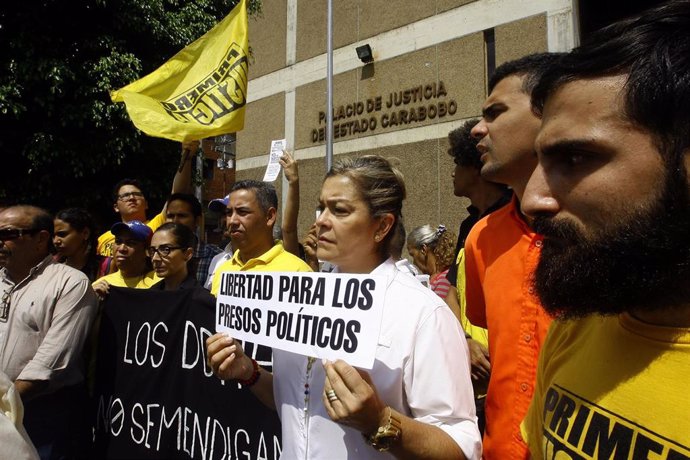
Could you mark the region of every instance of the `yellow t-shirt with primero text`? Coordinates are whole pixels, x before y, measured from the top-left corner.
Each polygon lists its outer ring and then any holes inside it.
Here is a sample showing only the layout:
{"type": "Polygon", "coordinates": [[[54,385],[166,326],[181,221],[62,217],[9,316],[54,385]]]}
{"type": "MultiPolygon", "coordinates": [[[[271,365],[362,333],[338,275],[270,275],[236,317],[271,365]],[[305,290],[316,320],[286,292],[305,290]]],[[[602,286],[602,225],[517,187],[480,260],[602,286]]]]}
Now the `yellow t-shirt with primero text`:
{"type": "Polygon", "coordinates": [[[644,323],[625,313],[606,317],[594,315],[583,319],[553,322],[543,346],[538,369],[537,384],[530,409],[521,427],[523,436],[529,446],[533,459],[660,459],[677,460],[690,458],[690,328],[661,327],[644,323]]]}

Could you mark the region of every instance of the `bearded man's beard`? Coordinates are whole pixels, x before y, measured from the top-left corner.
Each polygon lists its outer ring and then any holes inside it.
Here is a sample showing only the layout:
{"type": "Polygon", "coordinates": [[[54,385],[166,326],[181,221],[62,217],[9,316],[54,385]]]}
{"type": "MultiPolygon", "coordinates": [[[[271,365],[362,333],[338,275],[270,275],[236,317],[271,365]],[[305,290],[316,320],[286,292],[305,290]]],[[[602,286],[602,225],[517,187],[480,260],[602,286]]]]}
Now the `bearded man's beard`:
{"type": "Polygon", "coordinates": [[[690,304],[690,203],[687,176],[676,170],[676,177],[667,176],[664,190],[659,198],[645,209],[634,211],[612,222],[599,232],[587,235],[571,222],[538,215],[533,222],[534,231],[545,236],[540,259],[533,282],[543,306],[552,316],[563,319],[583,317],[592,314],[611,315],[635,309],[653,310],[690,304]]]}

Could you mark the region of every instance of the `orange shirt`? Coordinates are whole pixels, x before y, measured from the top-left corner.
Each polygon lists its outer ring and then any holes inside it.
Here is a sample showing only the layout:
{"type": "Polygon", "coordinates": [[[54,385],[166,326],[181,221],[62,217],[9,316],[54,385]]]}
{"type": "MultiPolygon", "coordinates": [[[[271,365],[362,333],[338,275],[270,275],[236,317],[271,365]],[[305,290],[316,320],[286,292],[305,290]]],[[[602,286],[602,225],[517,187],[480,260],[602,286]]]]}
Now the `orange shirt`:
{"type": "Polygon", "coordinates": [[[491,375],[485,404],[486,424],[483,442],[484,459],[493,460],[527,459],[529,455],[527,447],[522,440],[520,424],[527,412],[534,390],[539,351],[547,332],[551,319],[543,310],[533,292],[530,280],[539,259],[542,237],[534,233],[522,219],[518,210],[519,204],[514,196],[511,203],[480,220],[473,228],[467,238],[465,247],[467,316],[473,324],[488,329],[491,375]]]}

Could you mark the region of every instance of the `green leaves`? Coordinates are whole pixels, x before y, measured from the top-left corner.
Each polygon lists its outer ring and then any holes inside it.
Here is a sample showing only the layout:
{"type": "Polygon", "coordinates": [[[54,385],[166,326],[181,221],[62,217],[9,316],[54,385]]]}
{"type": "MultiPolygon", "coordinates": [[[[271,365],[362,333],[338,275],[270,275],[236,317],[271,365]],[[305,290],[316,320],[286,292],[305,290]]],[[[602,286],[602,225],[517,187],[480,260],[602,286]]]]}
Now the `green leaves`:
{"type": "MultiPolygon", "coordinates": [[[[5,157],[0,179],[0,200],[32,203],[56,210],[67,205],[80,205],[100,214],[107,223],[114,218],[109,197],[111,186],[123,177],[138,177],[144,180],[154,201],[166,197],[179,157],[179,145],[171,141],[149,138],[138,132],[129,119],[123,105],[111,103],[109,92],[125,85],[152,71],[189,43],[196,39],[229,13],[237,0],[77,0],[67,3],[56,0],[43,0],[39,2],[5,2],[0,9],[0,100],[0,124],[3,128],[0,149],[5,157]]],[[[260,14],[261,0],[249,0],[249,14],[260,14]]]]}

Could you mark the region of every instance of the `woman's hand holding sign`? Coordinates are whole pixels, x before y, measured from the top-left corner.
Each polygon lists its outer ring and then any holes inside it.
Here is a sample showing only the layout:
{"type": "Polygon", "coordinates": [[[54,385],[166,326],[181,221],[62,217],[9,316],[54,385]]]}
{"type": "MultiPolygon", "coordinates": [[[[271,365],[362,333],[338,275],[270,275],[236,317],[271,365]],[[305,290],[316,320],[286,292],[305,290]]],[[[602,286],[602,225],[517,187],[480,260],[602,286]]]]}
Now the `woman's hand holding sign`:
{"type": "Polygon", "coordinates": [[[338,360],[334,362],[324,361],[324,366],[326,377],[322,399],[330,418],[336,422],[352,427],[363,433],[371,433],[376,431],[385,412],[386,405],[382,402],[368,373],[354,368],[342,360],[338,360]]]}
{"type": "Polygon", "coordinates": [[[397,458],[449,458],[466,459],[465,455],[451,438],[438,427],[412,419],[388,406],[381,400],[369,374],[352,366],[341,360],[333,362],[323,361],[326,375],[322,400],[329,416],[333,421],[353,428],[359,431],[365,436],[372,447],[380,451],[387,451],[397,458]]]}

